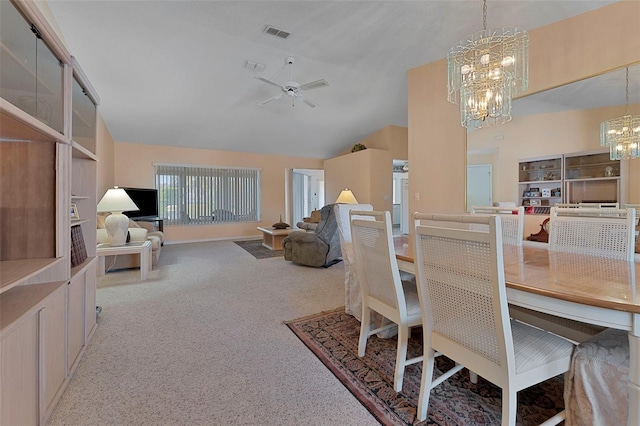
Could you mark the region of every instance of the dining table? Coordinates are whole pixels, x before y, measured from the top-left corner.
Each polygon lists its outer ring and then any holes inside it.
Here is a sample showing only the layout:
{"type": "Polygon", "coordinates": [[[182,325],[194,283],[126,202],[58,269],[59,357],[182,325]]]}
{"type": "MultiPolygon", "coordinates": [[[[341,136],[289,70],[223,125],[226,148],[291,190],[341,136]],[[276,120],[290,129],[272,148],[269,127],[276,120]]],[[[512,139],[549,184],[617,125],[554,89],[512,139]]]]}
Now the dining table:
{"type": "MultiPolygon", "coordinates": [[[[522,246],[503,244],[504,271],[508,303],[534,310],[586,323],[628,331],[630,355],[628,426],[640,426],[640,299],[635,284],[640,281],[640,265],[633,261],[621,260],[595,256],[547,250],[547,244],[525,242],[522,246]]],[[[413,251],[408,236],[395,238],[396,259],[400,270],[415,274],[413,251]]]]}

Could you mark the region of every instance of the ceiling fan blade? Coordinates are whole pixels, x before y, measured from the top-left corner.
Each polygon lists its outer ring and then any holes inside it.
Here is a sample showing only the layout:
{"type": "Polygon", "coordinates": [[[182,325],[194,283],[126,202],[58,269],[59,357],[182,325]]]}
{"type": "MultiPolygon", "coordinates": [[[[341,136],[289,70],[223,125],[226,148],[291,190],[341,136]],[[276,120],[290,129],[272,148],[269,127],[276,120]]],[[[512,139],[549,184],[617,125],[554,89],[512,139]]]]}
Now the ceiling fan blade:
{"type": "Polygon", "coordinates": [[[314,108],[318,105],[315,102],[305,97],[303,97],[303,102],[304,102],[309,106],[313,108],[314,108]]]}
{"type": "Polygon", "coordinates": [[[286,88],[280,84],[272,81],[263,77],[256,77],[257,79],[274,86],[278,87],[283,90],[286,90],[286,88]]]}
{"type": "Polygon", "coordinates": [[[299,87],[300,90],[307,90],[324,87],[328,86],[329,84],[326,80],[322,79],[318,80],[301,85],[299,87]]]}
{"type": "Polygon", "coordinates": [[[267,99],[258,104],[259,106],[263,106],[275,101],[279,99],[283,96],[283,93],[281,93],[277,95],[267,99]]]}

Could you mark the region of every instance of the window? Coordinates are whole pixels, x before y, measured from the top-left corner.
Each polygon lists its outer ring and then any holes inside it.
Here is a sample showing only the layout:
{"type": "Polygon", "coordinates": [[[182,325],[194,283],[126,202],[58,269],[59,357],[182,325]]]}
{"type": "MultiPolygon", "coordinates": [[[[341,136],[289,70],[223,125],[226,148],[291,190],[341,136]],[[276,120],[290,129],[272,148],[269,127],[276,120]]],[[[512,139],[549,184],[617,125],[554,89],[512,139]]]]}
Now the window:
{"type": "Polygon", "coordinates": [[[159,206],[159,215],[170,225],[191,225],[221,223],[251,222],[260,220],[260,169],[234,168],[199,166],[154,164],[155,180],[155,186],[158,190],[159,206]]]}

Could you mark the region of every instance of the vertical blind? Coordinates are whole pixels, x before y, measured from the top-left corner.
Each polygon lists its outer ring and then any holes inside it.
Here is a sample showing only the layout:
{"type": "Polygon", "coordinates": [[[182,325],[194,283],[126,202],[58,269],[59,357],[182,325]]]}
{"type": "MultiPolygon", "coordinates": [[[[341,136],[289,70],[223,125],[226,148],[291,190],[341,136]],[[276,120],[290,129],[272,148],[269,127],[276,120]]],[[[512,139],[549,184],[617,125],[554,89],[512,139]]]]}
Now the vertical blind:
{"type": "Polygon", "coordinates": [[[293,213],[293,224],[303,220],[304,217],[310,216],[311,210],[312,199],[311,180],[311,176],[294,171],[292,175],[293,179],[293,195],[292,199],[293,213]]]}
{"type": "Polygon", "coordinates": [[[293,209],[293,222],[294,224],[301,221],[304,216],[304,175],[300,173],[293,171],[293,195],[292,199],[293,209]]]}
{"type": "Polygon", "coordinates": [[[154,164],[155,184],[159,197],[159,215],[170,225],[190,225],[220,223],[260,221],[260,169],[230,168],[199,166],[154,164]]]}

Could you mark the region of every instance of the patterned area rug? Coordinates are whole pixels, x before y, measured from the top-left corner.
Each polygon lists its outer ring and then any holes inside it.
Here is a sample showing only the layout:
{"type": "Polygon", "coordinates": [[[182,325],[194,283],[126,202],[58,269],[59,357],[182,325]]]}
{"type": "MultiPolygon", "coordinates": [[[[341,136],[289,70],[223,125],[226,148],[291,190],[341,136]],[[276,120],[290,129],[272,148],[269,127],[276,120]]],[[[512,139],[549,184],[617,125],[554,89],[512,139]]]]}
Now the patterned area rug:
{"type": "Polygon", "coordinates": [[[237,245],[241,247],[252,255],[257,259],[263,259],[267,258],[280,257],[284,256],[284,250],[270,250],[262,246],[262,240],[244,240],[240,241],[234,241],[237,245]]]}
{"type": "MultiPolygon", "coordinates": [[[[288,326],[383,425],[438,425],[442,426],[465,425],[499,425],[501,417],[501,389],[480,377],[477,384],[470,383],[468,370],[464,369],[431,391],[427,421],[417,422],[416,412],[421,376],[421,362],[406,368],[402,393],[396,393],[393,389],[393,379],[397,341],[395,337],[384,339],[371,336],[367,344],[366,355],[361,359],[357,355],[360,322],[342,309],[288,322],[288,326]]],[[[537,425],[563,409],[563,376],[559,376],[544,383],[518,392],[517,425],[537,425]]],[[[422,352],[422,331],[419,327],[413,329],[408,349],[409,357],[419,356],[422,352]]],[[[439,375],[455,364],[451,360],[441,356],[436,359],[434,377],[439,375]]]]}

